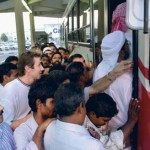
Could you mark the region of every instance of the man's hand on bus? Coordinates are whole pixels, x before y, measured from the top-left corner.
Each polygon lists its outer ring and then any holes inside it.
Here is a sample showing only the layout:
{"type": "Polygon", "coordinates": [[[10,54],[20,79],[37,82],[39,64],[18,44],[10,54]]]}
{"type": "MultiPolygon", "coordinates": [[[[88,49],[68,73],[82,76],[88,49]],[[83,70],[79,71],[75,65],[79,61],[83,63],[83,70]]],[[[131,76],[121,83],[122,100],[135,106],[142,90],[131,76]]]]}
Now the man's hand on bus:
{"type": "Polygon", "coordinates": [[[132,98],[129,105],[128,116],[128,122],[135,122],[136,123],[138,119],[138,115],[140,107],[137,99],[134,99],[132,98]]]}
{"type": "Polygon", "coordinates": [[[124,144],[127,146],[128,143],[126,142],[130,142],[128,140],[136,123],[138,119],[138,116],[140,107],[137,99],[134,99],[132,98],[129,105],[128,115],[128,119],[124,126],[121,128],[124,135],[124,144]]]}

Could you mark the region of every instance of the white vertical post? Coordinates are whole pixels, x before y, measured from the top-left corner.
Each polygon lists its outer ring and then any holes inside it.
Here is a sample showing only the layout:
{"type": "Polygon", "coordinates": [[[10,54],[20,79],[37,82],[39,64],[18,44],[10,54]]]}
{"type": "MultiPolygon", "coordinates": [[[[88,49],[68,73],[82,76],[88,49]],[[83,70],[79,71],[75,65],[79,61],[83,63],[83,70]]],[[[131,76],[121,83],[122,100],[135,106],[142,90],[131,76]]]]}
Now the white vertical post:
{"type": "Polygon", "coordinates": [[[31,37],[31,45],[34,46],[36,41],[35,36],[35,29],[34,18],[33,13],[30,13],[29,15],[30,19],[30,23],[31,37]]]}
{"type": "Polygon", "coordinates": [[[17,35],[18,49],[19,55],[23,52],[25,52],[26,51],[25,46],[25,41],[24,28],[23,15],[22,11],[23,13],[23,6],[21,0],[14,0],[14,8],[15,12],[16,26],[17,35]]]}

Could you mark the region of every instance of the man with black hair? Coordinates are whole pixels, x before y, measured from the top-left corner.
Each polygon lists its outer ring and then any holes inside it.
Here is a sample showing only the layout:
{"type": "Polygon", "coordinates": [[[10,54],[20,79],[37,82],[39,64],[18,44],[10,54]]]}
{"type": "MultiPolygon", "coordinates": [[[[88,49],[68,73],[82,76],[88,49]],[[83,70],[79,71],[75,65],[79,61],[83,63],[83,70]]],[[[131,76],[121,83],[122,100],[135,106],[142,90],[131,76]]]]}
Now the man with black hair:
{"type": "Polygon", "coordinates": [[[61,64],[62,62],[62,58],[63,60],[61,53],[57,52],[55,52],[52,56],[51,61],[52,66],[53,65],[57,64],[61,64]]]}
{"type": "Polygon", "coordinates": [[[6,84],[11,81],[15,79],[15,77],[16,79],[18,75],[17,66],[11,63],[4,63],[0,65],[0,97],[1,97],[3,93],[3,89],[6,84]]]}
{"type": "Polygon", "coordinates": [[[8,56],[5,61],[5,62],[15,64],[15,66],[18,62],[18,57],[16,56],[8,56]]]}
{"type": "MultiPolygon", "coordinates": [[[[125,124],[120,130],[115,131],[111,131],[108,126],[108,123],[111,119],[113,117],[118,113],[117,107],[115,101],[108,95],[104,93],[101,93],[93,95],[86,103],[87,116],[84,123],[86,128],[90,129],[90,132],[92,128],[93,129],[99,134],[97,135],[93,135],[98,137],[103,144],[106,149],[113,150],[120,150],[124,148],[124,145],[127,146],[126,143],[138,119],[139,106],[137,100],[133,100],[130,102],[129,113],[128,121],[125,124]]],[[[92,131],[91,133],[94,134],[96,133],[92,131]]]]}
{"type": "Polygon", "coordinates": [[[63,59],[65,59],[65,57],[66,49],[62,47],[59,47],[58,50],[59,53],[61,53],[63,59]]]}
{"type": "Polygon", "coordinates": [[[48,55],[46,54],[42,54],[41,57],[41,63],[44,69],[43,74],[48,74],[50,67],[50,60],[48,55]]]}
{"type": "Polygon", "coordinates": [[[45,68],[49,68],[50,66],[50,60],[48,56],[49,55],[43,54],[41,56],[41,62],[43,67],[45,68]]]}
{"type": "Polygon", "coordinates": [[[85,76],[84,75],[84,67],[82,63],[80,62],[74,62],[70,63],[67,67],[66,70],[70,75],[70,81],[76,83],[77,83],[81,86],[84,87],[82,84],[82,82],[80,82],[81,77],[85,76]]]}
{"type": "Polygon", "coordinates": [[[51,79],[49,77],[45,75],[46,76],[42,76],[35,84],[31,86],[28,97],[29,99],[29,105],[33,113],[33,115],[24,123],[19,126],[14,132],[14,136],[16,143],[16,150],[26,149],[39,150],[43,150],[42,140],[43,136],[45,130],[48,125],[53,119],[47,119],[55,117],[54,108],[54,92],[56,91],[57,87],[57,86],[53,80],[49,80],[51,79]]]}
{"type": "Polygon", "coordinates": [[[84,68],[84,75],[83,75],[81,79],[80,77],[80,82],[82,82],[82,86],[85,86],[83,87],[90,85],[92,82],[91,83],[94,71],[94,68],[89,68],[86,63],[85,58],[80,54],[75,54],[73,55],[69,58],[71,62],[81,62],[83,64],[84,68]]]}
{"type": "Polygon", "coordinates": [[[70,78],[69,74],[65,71],[61,70],[54,70],[50,72],[48,76],[48,80],[52,80],[56,82],[54,83],[59,87],[60,84],[65,83],[69,83],[70,82],[70,78]]]}
{"type": "Polygon", "coordinates": [[[65,71],[65,66],[61,64],[55,64],[49,69],[49,73],[54,70],[60,70],[65,71]]]}
{"type": "Polygon", "coordinates": [[[57,90],[54,96],[55,101],[55,110],[57,115],[59,115],[59,119],[58,119],[50,124],[49,125],[45,133],[44,140],[44,145],[46,150],[78,150],[76,149],[85,150],[102,150],[104,149],[102,143],[98,140],[92,137],[86,129],[82,126],[86,115],[85,103],[83,90],[78,84],[72,83],[65,83],[67,84],[62,84],[57,90]]]}
{"type": "MultiPolygon", "coordinates": [[[[130,66],[131,66],[130,61],[122,61],[119,65],[114,68],[110,73],[109,71],[109,74],[104,76],[104,77],[98,80],[90,86],[84,88],[85,98],[86,102],[88,100],[91,95],[92,97],[92,95],[97,93],[102,92],[112,84],[115,79],[119,76],[125,72],[127,72],[129,70],[130,66]]],[[[71,62],[73,63],[69,64],[67,68],[66,67],[66,71],[70,74],[70,81],[73,82],[80,84],[82,86],[83,86],[81,81],[80,83],[80,78],[84,76],[84,68],[82,63],[80,62],[71,62]]]]}

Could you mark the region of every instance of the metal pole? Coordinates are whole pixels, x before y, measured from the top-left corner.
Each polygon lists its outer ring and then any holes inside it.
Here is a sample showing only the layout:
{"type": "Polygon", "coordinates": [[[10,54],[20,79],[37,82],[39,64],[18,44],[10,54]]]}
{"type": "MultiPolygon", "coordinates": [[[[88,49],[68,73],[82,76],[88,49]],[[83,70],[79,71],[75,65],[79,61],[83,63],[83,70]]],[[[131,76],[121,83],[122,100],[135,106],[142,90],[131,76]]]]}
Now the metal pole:
{"type": "Polygon", "coordinates": [[[148,26],[149,12],[149,0],[144,0],[144,32],[142,33],[147,34],[148,32],[148,26]]]}

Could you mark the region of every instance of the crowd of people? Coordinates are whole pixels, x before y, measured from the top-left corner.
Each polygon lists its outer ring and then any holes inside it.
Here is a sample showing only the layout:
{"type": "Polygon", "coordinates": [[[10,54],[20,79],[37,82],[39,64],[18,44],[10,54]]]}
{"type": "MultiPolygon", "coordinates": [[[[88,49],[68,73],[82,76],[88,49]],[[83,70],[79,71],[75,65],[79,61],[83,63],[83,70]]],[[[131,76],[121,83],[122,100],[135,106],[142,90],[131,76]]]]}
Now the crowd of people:
{"type": "Polygon", "coordinates": [[[101,52],[99,52],[101,60],[97,65],[96,69],[88,66],[83,55],[81,54],[71,54],[70,51],[62,47],[57,48],[57,46],[52,43],[46,43],[40,47],[35,46],[29,51],[22,53],[19,57],[13,56],[8,57],[4,63],[0,64],[0,150],[104,150],[124,150],[122,149],[130,150],[132,145],[130,136],[135,125],[138,119],[139,107],[138,100],[131,97],[132,93],[132,62],[130,59],[130,49],[124,32],[118,31],[115,25],[113,23],[113,30],[117,30],[107,35],[103,39],[101,45],[101,52]]]}

